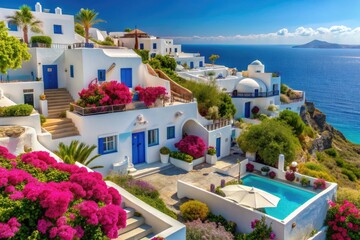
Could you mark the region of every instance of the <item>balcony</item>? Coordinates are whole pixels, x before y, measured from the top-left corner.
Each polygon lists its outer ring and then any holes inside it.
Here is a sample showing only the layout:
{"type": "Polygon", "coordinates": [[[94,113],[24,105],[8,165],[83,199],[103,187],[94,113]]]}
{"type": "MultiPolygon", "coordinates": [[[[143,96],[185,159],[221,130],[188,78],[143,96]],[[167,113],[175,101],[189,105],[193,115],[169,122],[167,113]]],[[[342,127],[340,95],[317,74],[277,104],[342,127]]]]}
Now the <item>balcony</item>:
{"type": "Polygon", "coordinates": [[[237,92],[237,90],[234,90],[232,93],[232,98],[260,98],[267,97],[278,96],[280,92],[278,91],[261,92],[257,93],[253,92],[237,92]]]}
{"type": "Polygon", "coordinates": [[[220,119],[218,120],[213,120],[215,121],[211,124],[204,126],[208,131],[212,131],[220,128],[225,127],[229,125],[231,125],[231,121],[228,119],[220,119]]]}

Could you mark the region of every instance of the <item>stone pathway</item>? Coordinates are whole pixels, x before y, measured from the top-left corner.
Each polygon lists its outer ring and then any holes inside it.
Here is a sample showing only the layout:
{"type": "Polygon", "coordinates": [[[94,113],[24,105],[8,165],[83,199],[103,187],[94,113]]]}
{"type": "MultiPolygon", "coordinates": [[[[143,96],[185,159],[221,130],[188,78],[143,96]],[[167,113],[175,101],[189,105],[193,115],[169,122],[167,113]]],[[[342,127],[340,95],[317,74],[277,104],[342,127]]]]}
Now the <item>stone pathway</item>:
{"type": "Polygon", "coordinates": [[[176,212],[179,212],[179,205],[181,204],[178,199],[176,194],[177,190],[177,180],[181,180],[187,182],[189,182],[195,185],[204,189],[209,189],[211,184],[215,184],[215,186],[219,186],[222,179],[225,179],[225,181],[229,181],[235,179],[235,178],[228,176],[222,175],[218,173],[213,172],[211,165],[204,163],[194,167],[194,171],[188,172],[181,169],[174,167],[170,169],[147,176],[140,179],[148,182],[152,184],[159,192],[162,199],[164,200],[168,207],[176,212]]]}

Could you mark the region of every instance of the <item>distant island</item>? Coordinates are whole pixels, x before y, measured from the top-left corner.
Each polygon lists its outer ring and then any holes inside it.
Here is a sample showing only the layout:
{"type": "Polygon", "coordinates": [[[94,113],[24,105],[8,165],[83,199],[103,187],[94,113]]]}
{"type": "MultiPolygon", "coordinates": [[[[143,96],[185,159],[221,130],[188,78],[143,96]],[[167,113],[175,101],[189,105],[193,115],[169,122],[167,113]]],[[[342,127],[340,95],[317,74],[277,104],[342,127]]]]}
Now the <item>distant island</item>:
{"type": "Polygon", "coordinates": [[[316,40],[314,40],[310,42],[302,45],[297,45],[292,47],[295,48],[317,48],[334,49],[360,49],[360,45],[351,45],[343,44],[331,43],[324,41],[316,40]]]}

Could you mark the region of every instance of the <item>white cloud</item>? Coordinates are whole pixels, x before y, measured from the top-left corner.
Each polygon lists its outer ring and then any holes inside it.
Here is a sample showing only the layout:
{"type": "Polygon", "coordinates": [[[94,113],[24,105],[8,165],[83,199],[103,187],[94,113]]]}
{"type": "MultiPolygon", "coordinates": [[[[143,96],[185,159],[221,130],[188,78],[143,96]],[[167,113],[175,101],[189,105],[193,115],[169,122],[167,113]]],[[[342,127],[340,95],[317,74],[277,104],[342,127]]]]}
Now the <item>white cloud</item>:
{"type": "Polygon", "coordinates": [[[256,44],[295,44],[304,43],[316,39],[339,43],[360,44],[360,27],[351,28],[343,25],[336,25],[328,27],[322,27],[322,26],[315,28],[301,26],[292,31],[287,28],[283,28],[276,31],[268,33],[250,34],[246,35],[238,34],[230,36],[225,36],[221,35],[215,36],[170,36],[180,42],[192,42],[205,43],[207,42],[214,43],[218,42],[223,43],[233,43],[256,44]]]}

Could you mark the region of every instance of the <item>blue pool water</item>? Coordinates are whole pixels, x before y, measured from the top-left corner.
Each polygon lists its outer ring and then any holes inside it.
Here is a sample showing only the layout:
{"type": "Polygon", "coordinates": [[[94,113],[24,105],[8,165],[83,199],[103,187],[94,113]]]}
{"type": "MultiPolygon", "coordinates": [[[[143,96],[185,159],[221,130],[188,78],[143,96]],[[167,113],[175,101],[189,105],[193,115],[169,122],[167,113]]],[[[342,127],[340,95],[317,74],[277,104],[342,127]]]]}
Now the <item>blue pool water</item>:
{"type": "Polygon", "coordinates": [[[249,174],[242,178],[243,184],[244,185],[257,188],[263,190],[276,196],[280,198],[280,200],[277,207],[273,208],[265,208],[266,214],[278,219],[283,220],[300,206],[304,203],[311,198],[317,194],[311,192],[302,190],[298,188],[279,182],[271,180],[267,178],[262,177],[251,174],[249,174]]]}

